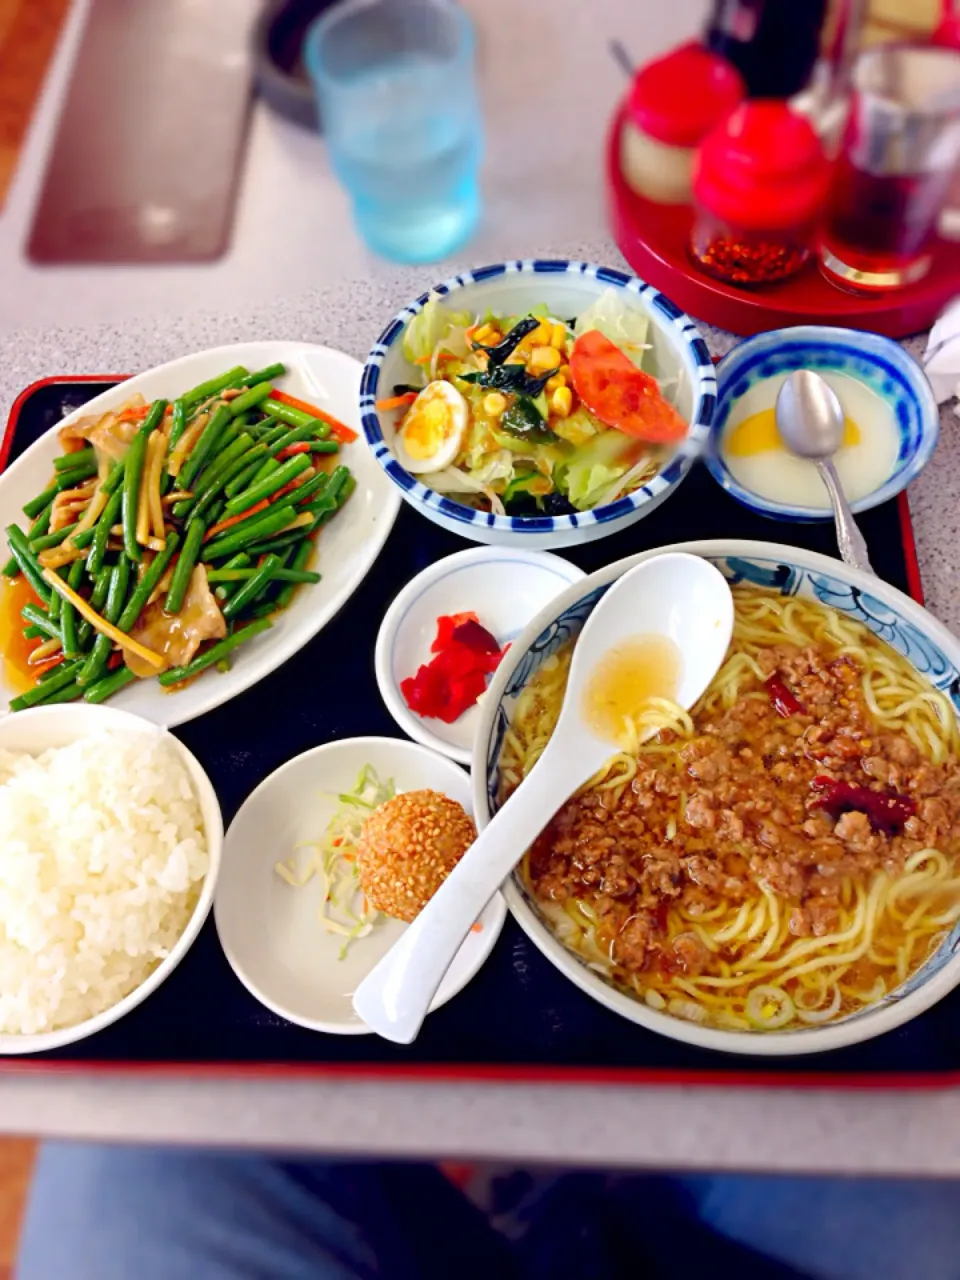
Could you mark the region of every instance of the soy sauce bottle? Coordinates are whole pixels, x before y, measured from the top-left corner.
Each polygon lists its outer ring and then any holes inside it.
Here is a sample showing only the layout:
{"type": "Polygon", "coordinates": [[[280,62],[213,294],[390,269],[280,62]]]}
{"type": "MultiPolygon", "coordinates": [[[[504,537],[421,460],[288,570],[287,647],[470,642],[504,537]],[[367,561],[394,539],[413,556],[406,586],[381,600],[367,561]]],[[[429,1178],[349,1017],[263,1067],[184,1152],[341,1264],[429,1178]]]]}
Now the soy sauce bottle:
{"type": "Polygon", "coordinates": [[[714,0],[712,15],[705,36],[706,46],[732,63],[742,75],[750,98],[788,98],[807,86],[820,51],[821,36],[828,14],[829,0],[714,0]]]}

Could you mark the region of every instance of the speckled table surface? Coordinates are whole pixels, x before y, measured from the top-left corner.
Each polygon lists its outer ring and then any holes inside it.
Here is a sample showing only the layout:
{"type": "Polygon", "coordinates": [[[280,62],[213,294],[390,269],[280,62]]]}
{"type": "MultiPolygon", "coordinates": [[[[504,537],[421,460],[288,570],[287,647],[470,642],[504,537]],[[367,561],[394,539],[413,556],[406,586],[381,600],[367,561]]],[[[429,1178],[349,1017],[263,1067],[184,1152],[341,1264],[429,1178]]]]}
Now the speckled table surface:
{"type": "MultiPolygon", "coordinates": [[[[954,1092],[860,1092],[530,1084],[178,1078],[17,1074],[0,1074],[0,1131],[124,1141],[178,1141],[356,1153],[685,1168],[797,1170],[905,1174],[960,1174],[960,1107],[954,1092]]],[[[284,338],[329,343],[360,357],[384,321],[431,276],[370,262],[355,239],[344,200],[331,179],[320,142],[257,111],[232,254],[215,266],[178,271],[37,271],[19,256],[52,125],[82,19],[83,0],[77,2],[25,160],[0,226],[0,419],[23,386],[50,373],[132,372],[202,347],[256,338],[284,338]]],[[[504,0],[467,1],[481,24],[481,52],[488,133],[488,221],[466,257],[437,271],[516,255],[575,256],[616,264],[619,259],[606,232],[598,176],[598,139],[622,85],[605,49],[610,36],[624,37],[637,58],[648,57],[690,34],[704,12],[703,0],[644,6],[642,29],[633,0],[530,0],[521,7],[504,0]],[[550,58],[518,59],[544,29],[551,33],[550,58]]],[[[960,598],[955,591],[960,475],[960,424],[948,413],[937,455],[910,492],[928,606],[948,624],[960,630],[960,598]]],[[[722,353],[734,339],[710,332],[710,347],[722,353]]]]}
{"type": "MultiPolygon", "coordinates": [[[[108,1138],[292,1146],[357,1153],[374,1152],[686,1167],[863,1170],[896,1173],[960,1173],[960,1126],[954,1093],[904,1094],[611,1087],[318,1081],[100,1078],[81,1075],[47,1079],[25,1076],[0,1078],[0,1130],[108,1138]]],[[[104,372],[142,369],[190,349],[262,337],[316,340],[361,356],[381,324],[421,284],[421,273],[383,269],[375,277],[343,281],[292,300],[265,302],[235,315],[200,310],[187,318],[120,324],[89,330],[24,331],[7,336],[0,380],[0,406],[5,407],[25,384],[50,372],[104,372]]],[[[950,412],[935,459],[910,492],[923,576],[931,609],[953,628],[960,628],[954,553],[960,480],[960,428],[950,412]]],[[[535,250],[611,262],[618,260],[608,240],[568,240],[538,245],[535,250]]],[[[707,333],[711,347],[721,353],[733,340],[729,335],[707,333]]]]}

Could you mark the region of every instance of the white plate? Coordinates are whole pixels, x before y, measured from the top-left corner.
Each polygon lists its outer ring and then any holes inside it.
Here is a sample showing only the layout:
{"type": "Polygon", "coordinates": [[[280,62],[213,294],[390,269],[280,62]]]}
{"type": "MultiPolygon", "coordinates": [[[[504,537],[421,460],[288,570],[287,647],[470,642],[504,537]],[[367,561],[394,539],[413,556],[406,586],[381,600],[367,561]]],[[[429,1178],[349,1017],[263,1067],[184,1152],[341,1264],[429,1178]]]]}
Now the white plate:
{"type": "MultiPolygon", "coordinates": [[[[397,739],[370,737],[331,742],[294,758],[272,774],[249,796],[228,829],[214,908],[215,920],[223,951],[239,979],[262,1004],[289,1021],[311,1029],[338,1034],[365,1034],[370,1030],[353,1011],[351,1001],[355,988],[406,929],[402,921],[388,920],[367,937],[353,942],[343,960],[339,959],[343,938],[325,932],[318,919],[322,888],[316,877],[300,888],[291,887],[274,872],[275,863],[290,856],[297,842],[318,838],[338,808],[337,793],[352,789],[362,768],[369,763],[384,780],[392,777],[398,791],[428,788],[442,792],[472,813],[470,778],[461,768],[424,747],[397,739]]],[[[461,990],[484,963],[499,935],[506,912],[499,892],[480,915],[481,930],[467,935],[430,1008],[437,1009],[461,990]]]]}
{"type": "Polygon", "coordinates": [[[437,719],[424,719],[410,710],[400,690],[401,681],[415,674],[421,664],[430,663],[438,616],[473,611],[502,645],[513,642],[536,614],[563,589],[586,576],[582,570],[561,557],[545,552],[486,545],[445,557],[413,578],[395,599],[385,615],[378,634],[375,653],[375,671],[381,695],[396,723],[409,737],[464,764],[470,764],[473,742],[480,718],[479,702],[451,725],[437,719]]]}
{"type": "MultiPolygon", "coordinates": [[[[401,498],[361,439],[342,447],[339,456],[357,479],[357,488],[340,513],[322,530],[313,567],[322,575],[321,582],[298,590],[289,609],[278,615],[272,628],[236,650],[230,672],[207,671],[183,690],[165,694],[155,679],[136,682],[110,700],[111,706],[138,714],[158,725],[175,726],[208,712],[266,677],[301,648],[330,621],[362,581],[375,560],[396,518],[401,498]]],[[[118,406],[137,391],[149,401],[161,396],[169,399],[240,363],[252,371],[280,361],[289,371],[278,383],[281,389],[317,405],[359,431],[358,395],[361,364],[343,353],[313,344],[274,341],[218,347],[175,360],[132,378],[67,416],[32,446],[0,476],[0,531],[13,522],[26,526],[21,506],[48,485],[54,458],[60,454],[57,430],[75,419],[118,406]]],[[[0,714],[14,695],[0,683],[0,714]]],[[[3,562],[7,560],[6,540],[0,532],[3,562]]]]}

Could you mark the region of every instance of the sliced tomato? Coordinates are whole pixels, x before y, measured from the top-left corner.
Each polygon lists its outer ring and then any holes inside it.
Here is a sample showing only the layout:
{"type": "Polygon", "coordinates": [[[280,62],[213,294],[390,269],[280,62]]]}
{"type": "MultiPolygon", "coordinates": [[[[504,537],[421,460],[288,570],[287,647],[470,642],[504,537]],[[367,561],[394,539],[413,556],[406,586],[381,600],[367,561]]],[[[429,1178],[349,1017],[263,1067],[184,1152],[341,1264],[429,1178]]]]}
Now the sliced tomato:
{"type": "Polygon", "coordinates": [[[589,410],[601,421],[625,434],[653,443],[668,443],[680,440],[687,434],[688,426],[676,409],[662,396],[655,378],[639,369],[614,343],[598,330],[590,330],[576,339],[570,358],[571,375],[576,393],[589,410]]]}

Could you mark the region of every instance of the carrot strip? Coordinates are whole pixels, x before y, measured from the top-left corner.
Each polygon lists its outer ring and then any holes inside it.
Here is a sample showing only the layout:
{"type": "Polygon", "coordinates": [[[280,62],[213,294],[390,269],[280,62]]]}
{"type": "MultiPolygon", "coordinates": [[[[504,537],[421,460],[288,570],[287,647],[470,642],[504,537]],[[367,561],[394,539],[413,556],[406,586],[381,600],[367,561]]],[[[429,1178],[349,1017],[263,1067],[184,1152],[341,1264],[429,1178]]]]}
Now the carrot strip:
{"type": "Polygon", "coordinates": [[[299,488],[309,480],[315,477],[316,473],[313,469],[309,468],[295,477],[269,497],[268,501],[273,504],[280,498],[285,496],[299,488]]]}
{"type": "Polygon", "coordinates": [[[124,409],[118,415],[118,421],[141,421],[145,419],[151,407],[149,403],[146,403],[141,406],[137,406],[124,409]]]}
{"type": "Polygon", "coordinates": [[[296,455],[310,452],[310,444],[306,441],[300,441],[287,446],[279,451],[276,456],[279,459],[286,459],[296,455]]]}
{"type": "Polygon", "coordinates": [[[52,569],[43,569],[44,580],[65,600],[72,604],[79,614],[101,633],[107,636],[117,645],[134,653],[150,665],[162,670],[167,664],[165,658],[122,632],[102,617],[52,569]]]}
{"type": "Polygon", "coordinates": [[[56,656],[45,661],[34,664],[30,664],[30,673],[38,677],[49,670],[51,670],[63,662],[63,655],[61,653],[56,656]]]}
{"type": "Polygon", "coordinates": [[[283,392],[274,390],[270,398],[305,412],[329,425],[334,438],[343,443],[351,443],[357,439],[357,433],[344,423],[313,405],[283,392]]]}
{"type": "Polygon", "coordinates": [[[412,392],[408,392],[399,395],[376,401],[375,404],[376,409],[383,412],[397,409],[411,405],[417,398],[418,393],[412,392]]]}
{"type": "Polygon", "coordinates": [[[263,499],[244,511],[221,521],[214,525],[207,531],[204,541],[208,541],[213,537],[243,520],[268,508],[270,504],[270,499],[263,499]]]}

